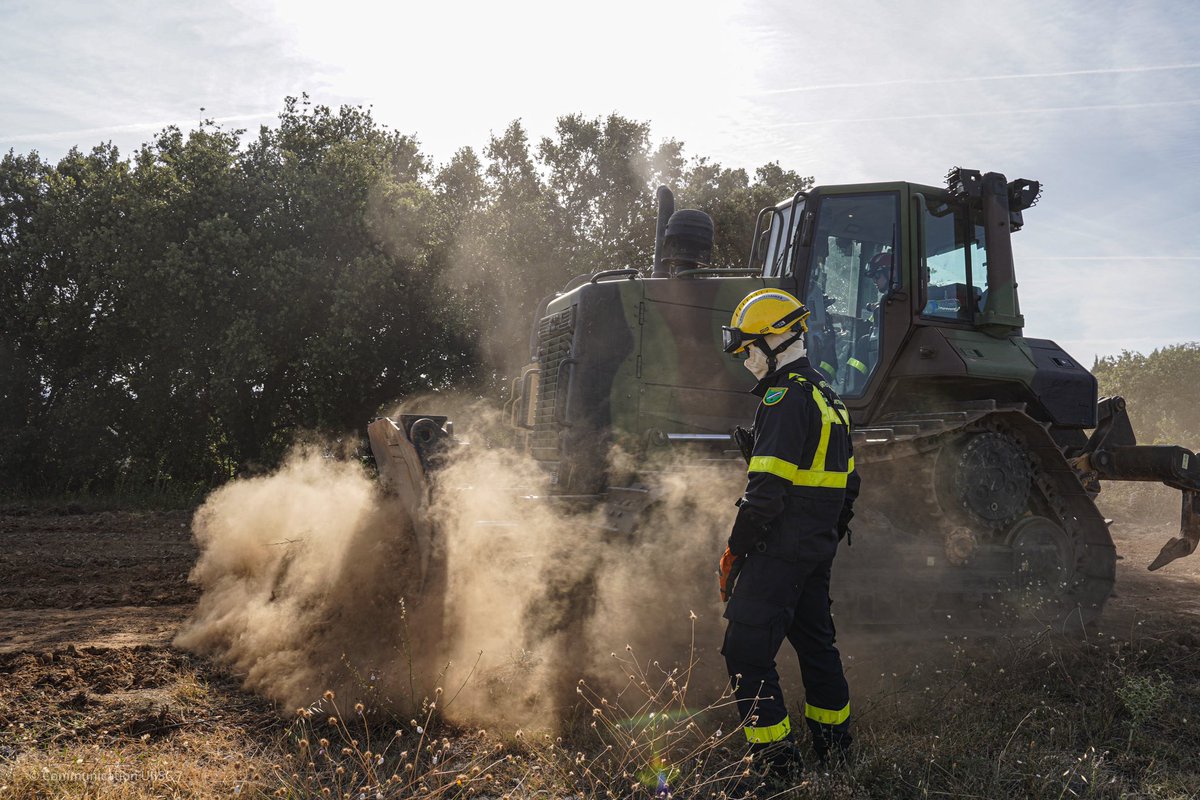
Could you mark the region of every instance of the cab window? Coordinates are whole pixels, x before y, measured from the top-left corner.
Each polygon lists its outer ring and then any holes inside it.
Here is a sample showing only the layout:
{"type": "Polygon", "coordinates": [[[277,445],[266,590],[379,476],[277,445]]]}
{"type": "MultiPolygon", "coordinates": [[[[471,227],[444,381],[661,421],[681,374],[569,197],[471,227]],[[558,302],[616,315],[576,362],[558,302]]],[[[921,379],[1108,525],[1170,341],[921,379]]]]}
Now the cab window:
{"type": "Polygon", "coordinates": [[[812,313],[809,322],[808,353],[813,366],[823,373],[837,392],[846,397],[861,396],[879,360],[884,307],[883,299],[889,290],[899,285],[901,270],[899,243],[899,195],[894,193],[824,197],[821,201],[812,240],[811,257],[804,302],[812,313]]]}
{"type": "Polygon", "coordinates": [[[923,255],[920,272],[922,295],[922,316],[933,318],[971,322],[975,314],[982,310],[986,303],[986,252],[983,226],[969,224],[965,208],[961,205],[943,202],[931,202],[923,210],[923,255]]]}
{"type": "Polygon", "coordinates": [[[761,269],[764,277],[782,277],[791,274],[791,265],[796,223],[802,218],[804,207],[804,200],[798,199],[781,204],[773,210],[770,227],[764,238],[765,249],[761,269]]]}

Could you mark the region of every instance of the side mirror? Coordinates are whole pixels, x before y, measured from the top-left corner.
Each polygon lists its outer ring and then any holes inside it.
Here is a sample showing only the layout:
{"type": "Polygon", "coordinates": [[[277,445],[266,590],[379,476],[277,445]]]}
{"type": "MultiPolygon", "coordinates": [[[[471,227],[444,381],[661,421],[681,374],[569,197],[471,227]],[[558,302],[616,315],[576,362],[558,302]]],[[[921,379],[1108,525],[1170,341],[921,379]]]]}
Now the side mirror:
{"type": "Polygon", "coordinates": [[[799,246],[807,248],[811,245],[814,231],[815,211],[814,209],[806,205],[801,218],[801,223],[799,231],[799,246]]]}

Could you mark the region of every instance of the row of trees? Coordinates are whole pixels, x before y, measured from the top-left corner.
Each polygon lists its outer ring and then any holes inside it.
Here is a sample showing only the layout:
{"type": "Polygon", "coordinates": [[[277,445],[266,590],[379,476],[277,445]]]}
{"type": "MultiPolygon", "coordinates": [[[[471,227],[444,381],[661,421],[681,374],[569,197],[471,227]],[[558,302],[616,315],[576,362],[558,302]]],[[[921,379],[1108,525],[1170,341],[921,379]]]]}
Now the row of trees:
{"type": "Polygon", "coordinates": [[[705,209],[717,220],[717,263],[736,265],[745,260],[756,210],[812,183],[772,163],[751,174],[687,155],[678,140],[653,144],[647,124],[620,117],[559,119],[553,135],[532,144],[519,121],[492,138],[480,154],[466,147],[436,169],[414,139],[390,130],[361,107],[328,108],[289,97],[277,123],[254,136],[206,123],[187,133],[170,127],[127,159],[108,143],[49,164],[37,154],[8,153],[0,162],[0,489],[32,491],[107,491],[151,485],[207,487],[250,465],[274,464],[297,431],[357,432],[377,409],[406,395],[458,385],[491,395],[518,364],[535,302],[577,274],[604,268],[649,265],[653,246],[653,187],[673,184],[682,204],[705,209]]]}
{"type": "Polygon", "coordinates": [[[1195,387],[1200,386],[1200,343],[1193,342],[1165,347],[1148,354],[1124,351],[1119,355],[1097,359],[1091,370],[1098,380],[1101,396],[1119,395],[1124,397],[1135,432],[1140,444],[1177,444],[1193,450],[1200,448],[1200,409],[1195,396],[1195,387]]]}

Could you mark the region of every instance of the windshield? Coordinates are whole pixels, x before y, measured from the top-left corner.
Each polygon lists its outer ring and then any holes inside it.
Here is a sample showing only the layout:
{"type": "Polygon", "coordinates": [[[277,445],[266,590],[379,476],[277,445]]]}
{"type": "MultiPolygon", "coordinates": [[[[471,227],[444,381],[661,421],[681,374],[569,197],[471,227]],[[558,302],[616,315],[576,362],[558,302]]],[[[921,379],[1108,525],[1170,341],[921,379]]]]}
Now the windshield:
{"type": "Polygon", "coordinates": [[[899,281],[902,254],[898,251],[899,197],[895,192],[873,194],[832,196],[824,198],[819,206],[804,303],[812,312],[809,320],[808,353],[812,364],[824,374],[836,391],[848,398],[862,395],[878,361],[886,295],[899,281]]]}

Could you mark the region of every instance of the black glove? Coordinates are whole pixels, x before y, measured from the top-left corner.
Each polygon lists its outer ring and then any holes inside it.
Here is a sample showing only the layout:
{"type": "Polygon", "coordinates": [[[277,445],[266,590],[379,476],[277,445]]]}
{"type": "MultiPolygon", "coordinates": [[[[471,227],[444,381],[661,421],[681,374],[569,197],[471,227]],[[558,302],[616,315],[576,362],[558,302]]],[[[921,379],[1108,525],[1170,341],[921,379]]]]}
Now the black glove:
{"type": "Polygon", "coordinates": [[[847,539],[848,546],[852,544],[851,534],[852,534],[849,524],[854,515],[852,509],[845,505],[840,514],[836,529],[839,542],[843,539],[847,539]]]}
{"type": "Polygon", "coordinates": [[[747,429],[737,425],[731,433],[731,437],[741,453],[748,465],[752,456],[754,442],[754,436],[753,429],[747,429]]]}
{"type": "Polygon", "coordinates": [[[769,521],[753,511],[743,503],[739,503],[739,511],[728,541],[729,549],[734,556],[741,556],[750,553],[766,537],[769,521]]]}

